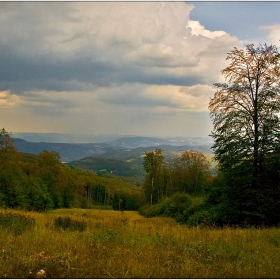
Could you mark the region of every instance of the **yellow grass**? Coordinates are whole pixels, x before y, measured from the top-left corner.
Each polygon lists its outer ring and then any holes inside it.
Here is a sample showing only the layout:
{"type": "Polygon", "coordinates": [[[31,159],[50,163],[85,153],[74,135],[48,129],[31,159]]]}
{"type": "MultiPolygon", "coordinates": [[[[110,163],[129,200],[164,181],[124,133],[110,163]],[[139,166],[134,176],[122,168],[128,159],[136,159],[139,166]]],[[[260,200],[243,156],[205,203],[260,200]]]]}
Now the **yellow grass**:
{"type": "MultiPolygon", "coordinates": [[[[279,278],[280,272],[280,230],[275,228],[269,229],[211,229],[189,228],[178,225],[172,218],[154,218],[148,219],[141,216],[136,212],[124,212],[105,210],[60,209],[45,214],[15,211],[8,211],[32,217],[36,220],[36,227],[20,235],[15,235],[4,228],[0,226],[0,278],[37,278],[36,273],[43,268],[46,273],[45,278],[279,278]],[[87,228],[84,232],[60,230],[54,227],[54,218],[68,216],[75,220],[86,221],[87,228]]],[[[0,210],[2,214],[6,210],[0,210]]]]}

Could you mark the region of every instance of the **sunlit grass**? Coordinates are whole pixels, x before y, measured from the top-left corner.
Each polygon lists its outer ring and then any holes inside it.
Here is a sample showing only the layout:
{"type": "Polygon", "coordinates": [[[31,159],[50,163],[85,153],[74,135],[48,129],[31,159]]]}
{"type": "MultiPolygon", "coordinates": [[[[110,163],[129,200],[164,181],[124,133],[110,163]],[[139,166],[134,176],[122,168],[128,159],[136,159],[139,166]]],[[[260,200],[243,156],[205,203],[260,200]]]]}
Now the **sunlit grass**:
{"type": "MultiPolygon", "coordinates": [[[[275,228],[269,229],[211,229],[189,228],[177,224],[172,218],[144,218],[136,212],[124,212],[105,210],[59,209],[45,214],[33,212],[10,211],[8,212],[27,216],[35,219],[36,225],[18,236],[0,226],[0,278],[36,278],[38,273],[42,268],[46,273],[45,278],[279,278],[280,272],[279,262],[280,258],[280,230],[275,228]],[[58,230],[53,224],[58,217],[69,217],[74,221],[85,222],[87,226],[84,231],[74,230],[58,230]]],[[[0,213],[5,213],[4,209],[0,213]]]]}

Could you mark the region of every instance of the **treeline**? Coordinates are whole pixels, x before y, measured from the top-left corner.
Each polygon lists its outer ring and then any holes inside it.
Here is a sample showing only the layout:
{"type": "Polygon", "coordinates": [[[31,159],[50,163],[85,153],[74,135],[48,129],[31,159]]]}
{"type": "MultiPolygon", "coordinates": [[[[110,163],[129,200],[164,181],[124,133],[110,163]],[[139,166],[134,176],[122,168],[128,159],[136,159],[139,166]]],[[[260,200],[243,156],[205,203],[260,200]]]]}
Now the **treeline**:
{"type": "Polygon", "coordinates": [[[197,153],[186,153],[169,166],[165,164],[160,149],[146,154],[145,159],[145,168],[147,175],[144,187],[147,201],[150,198],[150,205],[141,208],[140,212],[148,216],[164,215],[171,216],[182,222],[192,225],[199,224],[222,226],[280,226],[280,117],[280,56],[279,49],[273,45],[259,45],[247,44],[244,49],[233,48],[228,54],[227,58],[229,65],[221,71],[225,78],[225,83],[218,83],[214,84],[217,90],[209,104],[210,116],[213,122],[213,130],[210,134],[214,140],[213,150],[215,159],[217,163],[217,175],[211,179],[205,159],[197,153]]]}
{"type": "Polygon", "coordinates": [[[191,151],[186,151],[178,158],[165,162],[161,149],[156,149],[155,151],[147,152],[145,153],[143,166],[147,174],[143,187],[146,197],[150,202],[150,204],[154,204],[160,201],[164,197],[168,197],[178,192],[185,193],[196,196],[200,196],[204,195],[213,180],[213,176],[211,172],[210,164],[205,155],[199,152],[191,151]]]}
{"type": "Polygon", "coordinates": [[[33,154],[19,153],[13,144],[13,141],[9,133],[3,128],[0,133],[0,207],[25,209],[27,210],[44,211],[49,209],[62,208],[90,208],[99,206],[121,210],[136,210],[143,204],[144,200],[143,194],[140,188],[136,186],[133,181],[123,178],[117,178],[113,177],[109,178],[99,176],[93,173],[74,168],[61,163],[59,153],[48,151],[44,151],[37,155],[33,154]]]}
{"type": "Polygon", "coordinates": [[[175,159],[171,161],[165,161],[160,149],[156,149],[155,151],[147,152],[144,157],[144,166],[147,175],[143,187],[146,200],[146,204],[139,209],[139,213],[147,217],[166,216],[175,218],[177,222],[193,226],[199,225],[204,226],[216,226],[220,227],[229,226],[278,226],[280,222],[279,210],[280,154],[276,152],[266,159],[267,169],[263,169],[262,177],[259,178],[259,188],[252,189],[250,185],[250,160],[226,171],[218,170],[217,174],[211,170],[211,165],[205,156],[201,153],[193,151],[185,151],[180,158],[175,159]]]}
{"type": "Polygon", "coordinates": [[[178,222],[185,223],[192,225],[200,223],[204,220],[205,213],[204,211],[207,200],[212,190],[213,183],[215,179],[214,172],[209,161],[204,154],[194,151],[184,151],[180,157],[169,161],[165,161],[160,148],[154,151],[146,152],[144,158],[144,168],[147,174],[143,187],[146,199],[146,205],[140,208],[139,212],[147,217],[162,216],[169,216],[175,218],[178,222]]]}

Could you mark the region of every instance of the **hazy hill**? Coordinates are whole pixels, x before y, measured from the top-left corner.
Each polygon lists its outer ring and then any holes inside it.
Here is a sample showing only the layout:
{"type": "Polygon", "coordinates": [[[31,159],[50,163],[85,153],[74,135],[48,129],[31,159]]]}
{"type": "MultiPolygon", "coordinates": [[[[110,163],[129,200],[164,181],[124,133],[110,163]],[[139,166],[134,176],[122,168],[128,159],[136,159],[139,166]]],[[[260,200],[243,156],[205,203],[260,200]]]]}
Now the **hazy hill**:
{"type": "Polygon", "coordinates": [[[138,147],[150,147],[157,146],[173,148],[184,147],[201,147],[209,149],[213,143],[211,137],[195,137],[191,138],[175,137],[166,138],[150,137],[130,136],[132,137],[123,137],[119,139],[113,141],[107,142],[110,146],[126,149],[134,149],[138,147]]]}
{"type": "MultiPolygon", "coordinates": [[[[113,153],[106,153],[102,154],[102,157],[88,157],[81,159],[69,162],[68,165],[80,168],[88,171],[92,171],[98,174],[107,175],[111,174],[114,175],[132,178],[138,180],[143,180],[146,174],[143,168],[143,157],[147,151],[151,151],[156,149],[156,147],[148,147],[144,148],[140,147],[135,149],[129,150],[117,150],[113,153]]],[[[175,151],[162,148],[162,153],[166,161],[167,160],[181,156],[182,151],[175,151]]]]}
{"type": "Polygon", "coordinates": [[[34,153],[36,154],[41,152],[44,150],[55,151],[59,153],[63,162],[68,162],[92,156],[120,160],[125,160],[137,157],[139,153],[143,155],[145,151],[153,150],[158,147],[172,151],[168,153],[186,150],[194,150],[206,153],[211,153],[211,147],[212,143],[210,137],[182,138],[165,138],[143,137],[123,137],[118,139],[100,143],[70,143],[38,142],[32,142],[18,138],[14,138],[14,144],[20,152],[34,153]]]}
{"type": "Polygon", "coordinates": [[[14,144],[19,152],[33,153],[37,154],[43,151],[43,150],[54,151],[59,153],[63,162],[67,162],[75,160],[94,155],[97,156],[104,153],[113,153],[115,149],[107,144],[106,143],[88,144],[57,143],[41,142],[29,142],[21,139],[15,138],[14,140],[14,144]]]}
{"type": "Polygon", "coordinates": [[[21,132],[13,132],[12,135],[13,138],[18,138],[31,142],[40,142],[61,143],[75,143],[73,144],[82,143],[103,143],[114,140],[120,139],[123,136],[117,135],[113,135],[106,134],[102,135],[86,134],[78,134],[56,133],[41,133],[21,132]]]}
{"type": "Polygon", "coordinates": [[[99,175],[112,175],[131,178],[142,181],[145,177],[145,172],[142,166],[141,161],[133,160],[124,160],[108,159],[97,157],[86,157],[86,158],[70,162],[68,165],[76,167],[88,171],[92,171],[99,175]]]}

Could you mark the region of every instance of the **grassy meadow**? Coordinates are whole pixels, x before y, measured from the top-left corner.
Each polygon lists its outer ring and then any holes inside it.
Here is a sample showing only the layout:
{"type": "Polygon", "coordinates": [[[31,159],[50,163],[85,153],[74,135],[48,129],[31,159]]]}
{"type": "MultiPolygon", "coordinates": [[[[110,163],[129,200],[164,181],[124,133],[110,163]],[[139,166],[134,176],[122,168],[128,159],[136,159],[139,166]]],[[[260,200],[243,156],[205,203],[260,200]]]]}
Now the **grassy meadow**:
{"type": "Polygon", "coordinates": [[[230,228],[218,229],[190,228],[178,225],[172,218],[144,218],[136,212],[123,212],[108,210],[101,210],[63,209],[50,211],[46,213],[28,212],[2,209],[0,213],[0,278],[157,278],[280,278],[280,229],[275,228],[267,229],[234,229],[230,228]],[[41,276],[37,274],[42,268],[46,273],[41,276]]]}

